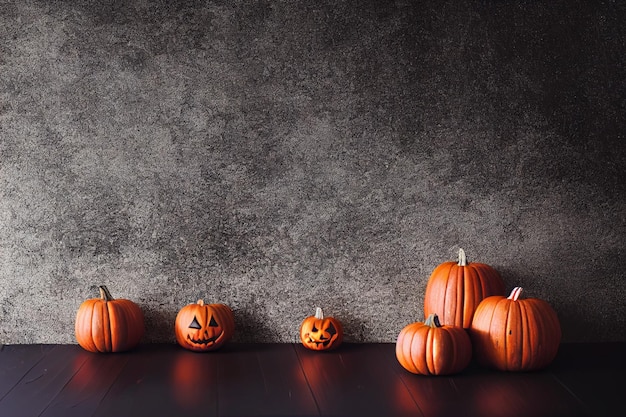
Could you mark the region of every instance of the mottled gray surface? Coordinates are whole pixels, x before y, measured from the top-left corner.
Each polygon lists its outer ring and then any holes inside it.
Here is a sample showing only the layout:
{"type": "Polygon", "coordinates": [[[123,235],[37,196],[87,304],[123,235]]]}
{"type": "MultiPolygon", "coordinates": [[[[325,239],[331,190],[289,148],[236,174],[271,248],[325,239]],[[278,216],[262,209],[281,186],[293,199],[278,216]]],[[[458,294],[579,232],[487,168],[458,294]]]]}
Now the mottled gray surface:
{"type": "Polygon", "coordinates": [[[453,259],[462,246],[470,259],[491,264],[502,273],[508,289],[522,284],[528,296],[543,298],[555,306],[562,323],[565,341],[626,340],[624,275],[626,270],[625,13],[623,2],[520,1],[502,2],[379,1],[321,2],[157,2],[0,0],[0,343],[73,343],[74,315],[82,300],[97,296],[96,285],[107,284],[114,296],[136,300],[147,314],[147,341],[174,341],[172,325],[178,308],[199,298],[232,306],[238,327],[234,341],[295,342],[300,321],[319,305],[345,324],[347,341],[393,342],[403,325],[422,319],[422,302],[428,275],[438,263],[453,259]]]}

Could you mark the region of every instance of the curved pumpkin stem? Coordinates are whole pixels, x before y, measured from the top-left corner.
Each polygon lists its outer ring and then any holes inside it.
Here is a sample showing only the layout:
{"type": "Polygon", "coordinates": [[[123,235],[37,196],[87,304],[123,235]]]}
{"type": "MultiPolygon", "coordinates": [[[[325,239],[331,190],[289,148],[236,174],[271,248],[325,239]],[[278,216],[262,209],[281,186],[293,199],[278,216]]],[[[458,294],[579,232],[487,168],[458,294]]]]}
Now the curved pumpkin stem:
{"type": "Polygon", "coordinates": [[[200,298],[197,302],[198,305],[203,306],[204,306],[204,301],[201,299],[200,298]]]}
{"type": "Polygon", "coordinates": [[[100,295],[101,299],[105,301],[113,301],[114,299],[105,285],[101,285],[100,287],[99,285],[100,295]]]}
{"type": "Polygon", "coordinates": [[[523,290],[522,287],[515,287],[512,291],[508,299],[515,301],[517,301],[523,290]]]}
{"type": "Polygon", "coordinates": [[[458,261],[458,265],[461,266],[467,266],[468,262],[467,263],[466,255],[463,249],[461,247],[459,250],[458,261]]]}
{"type": "Polygon", "coordinates": [[[324,317],[323,313],[322,308],[318,307],[316,307],[315,316],[316,319],[318,319],[322,320],[324,317]]]}
{"type": "Polygon", "coordinates": [[[431,313],[433,314],[430,314],[426,320],[425,319],[424,325],[428,326],[432,328],[442,327],[442,326],[437,315],[438,314],[431,313]]]}

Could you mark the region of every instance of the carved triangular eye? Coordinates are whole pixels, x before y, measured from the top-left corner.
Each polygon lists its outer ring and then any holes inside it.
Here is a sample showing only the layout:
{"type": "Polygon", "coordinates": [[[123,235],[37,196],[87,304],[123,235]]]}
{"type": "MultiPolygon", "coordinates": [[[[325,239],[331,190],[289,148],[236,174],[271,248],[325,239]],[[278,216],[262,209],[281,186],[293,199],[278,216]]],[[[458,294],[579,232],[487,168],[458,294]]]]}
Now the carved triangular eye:
{"type": "Polygon", "coordinates": [[[311,331],[315,333],[319,331],[318,330],[316,326],[314,325],[313,324],[311,331]]]}
{"type": "Polygon", "coordinates": [[[328,327],[326,331],[331,335],[331,337],[335,335],[337,332],[336,328],[335,327],[331,322],[328,327]]]}
{"type": "Polygon", "coordinates": [[[194,315],[194,318],[192,322],[189,326],[189,328],[197,329],[201,329],[202,326],[201,326],[197,320],[197,319],[194,315]]]}
{"type": "Polygon", "coordinates": [[[217,327],[219,326],[217,322],[216,321],[213,316],[212,316],[210,320],[209,325],[211,327],[217,327]]]}

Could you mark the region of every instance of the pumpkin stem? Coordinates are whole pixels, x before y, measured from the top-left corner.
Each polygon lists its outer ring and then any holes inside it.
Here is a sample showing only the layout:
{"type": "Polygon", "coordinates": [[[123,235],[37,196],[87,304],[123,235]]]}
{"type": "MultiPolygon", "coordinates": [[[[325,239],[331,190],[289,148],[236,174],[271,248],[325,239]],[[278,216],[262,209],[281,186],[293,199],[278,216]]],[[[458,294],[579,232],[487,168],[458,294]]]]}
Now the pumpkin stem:
{"type": "Polygon", "coordinates": [[[522,287],[515,287],[512,291],[508,299],[515,301],[517,301],[523,290],[522,287]]]}
{"type": "Polygon", "coordinates": [[[461,247],[459,250],[458,261],[458,265],[461,266],[467,266],[468,262],[467,263],[466,255],[463,249],[461,247]]]}
{"type": "Polygon", "coordinates": [[[316,307],[315,316],[316,319],[320,319],[320,320],[324,318],[323,312],[321,308],[320,307],[316,307]]]}
{"type": "Polygon", "coordinates": [[[437,315],[438,314],[431,313],[425,321],[424,324],[432,328],[442,327],[442,326],[437,315]]]}
{"type": "Polygon", "coordinates": [[[102,299],[105,301],[113,301],[114,299],[105,285],[101,285],[100,287],[99,285],[100,295],[101,299],[102,299]]]}
{"type": "Polygon", "coordinates": [[[197,302],[198,305],[203,306],[204,306],[204,301],[201,299],[200,298],[197,302]]]}

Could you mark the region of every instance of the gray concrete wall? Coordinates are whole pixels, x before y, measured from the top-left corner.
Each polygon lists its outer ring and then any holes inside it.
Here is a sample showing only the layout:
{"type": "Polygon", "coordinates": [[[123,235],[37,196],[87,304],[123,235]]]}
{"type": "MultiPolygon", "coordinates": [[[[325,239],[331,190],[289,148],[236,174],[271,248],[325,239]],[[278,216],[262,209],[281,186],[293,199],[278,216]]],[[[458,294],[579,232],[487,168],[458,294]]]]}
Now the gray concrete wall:
{"type": "Polygon", "coordinates": [[[460,246],[471,260],[489,263],[502,273],[508,290],[517,285],[552,304],[561,319],[565,341],[625,341],[624,273],[626,269],[625,14],[623,2],[519,1],[506,2],[374,1],[324,2],[217,1],[213,2],[77,1],[1,0],[0,6],[0,343],[73,343],[74,314],[82,300],[97,296],[96,285],[107,284],[114,296],[136,300],[146,313],[148,342],[174,341],[172,325],[178,308],[199,298],[229,304],[236,313],[236,341],[296,342],[299,323],[319,305],[344,323],[347,341],[393,342],[403,325],[423,319],[422,304],[428,275],[438,263],[454,259],[460,246]]]}

